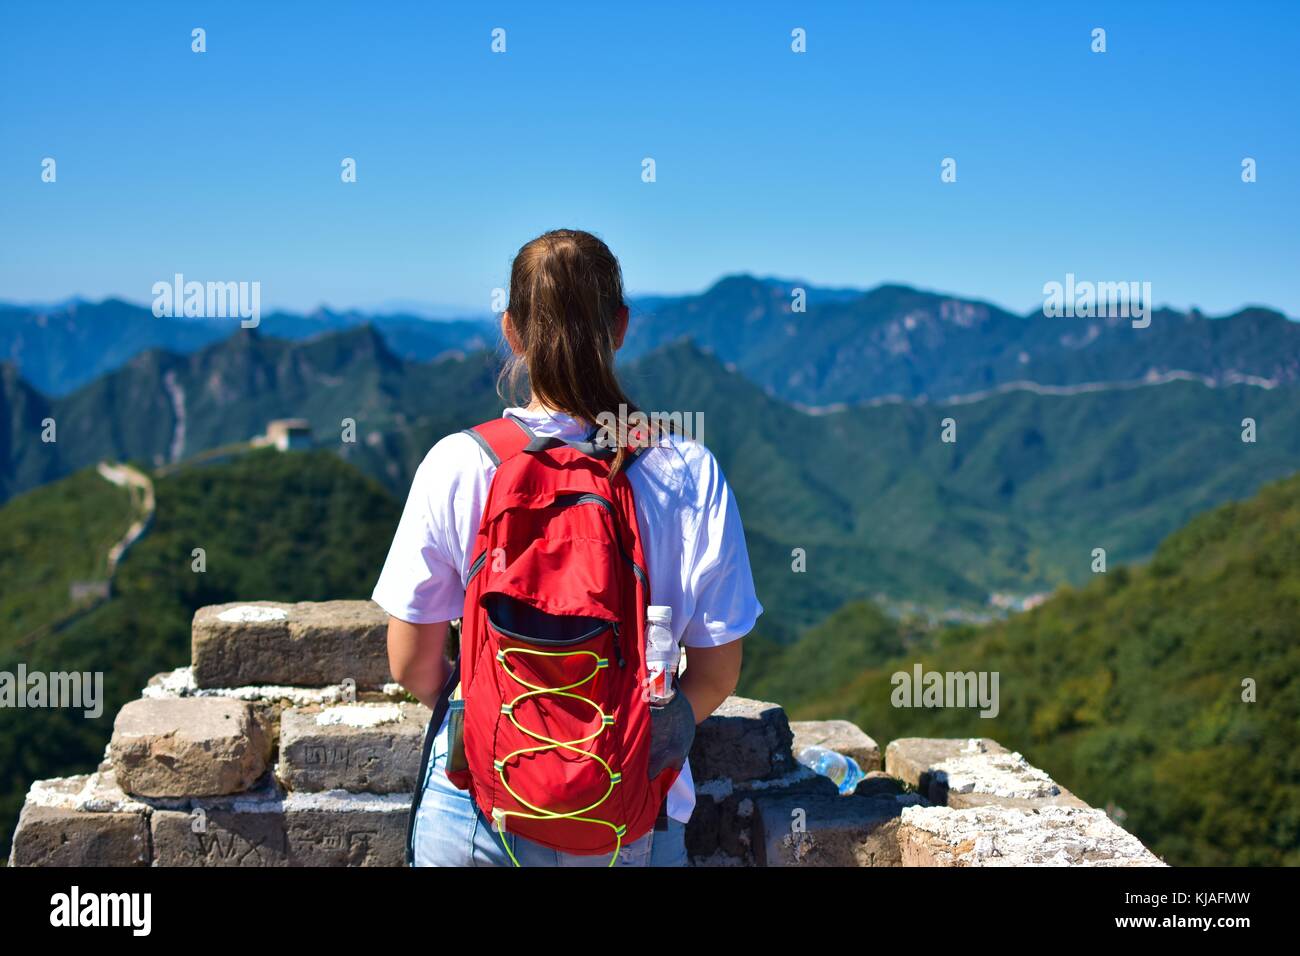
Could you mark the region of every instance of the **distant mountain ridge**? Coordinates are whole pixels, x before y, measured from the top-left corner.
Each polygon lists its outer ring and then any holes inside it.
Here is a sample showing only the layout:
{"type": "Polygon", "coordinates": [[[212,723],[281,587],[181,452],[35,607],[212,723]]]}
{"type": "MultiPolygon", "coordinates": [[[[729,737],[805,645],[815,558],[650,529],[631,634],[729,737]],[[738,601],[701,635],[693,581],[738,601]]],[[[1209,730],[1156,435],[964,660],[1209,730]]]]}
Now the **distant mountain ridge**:
{"type": "MultiPolygon", "coordinates": [[[[15,364],[26,381],[46,395],[63,396],[101,375],[116,370],[141,353],[155,348],[177,353],[191,353],[240,331],[238,319],[158,318],[146,307],[111,298],[95,304],[76,299],[52,308],[0,304],[0,360],[15,364]]],[[[256,330],[267,336],[296,341],[370,324],[380,330],[390,349],[403,357],[426,361],[493,347],[498,335],[494,323],[476,319],[433,320],[410,314],[370,314],[321,308],[304,315],[277,311],[262,315],[256,330]]]]}
{"type": "MultiPolygon", "coordinates": [[[[728,275],[698,295],[641,295],[630,299],[633,318],[622,358],[632,359],[679,339],[689,339],[783,400],[814,408],[887,400],[934,400],[980,393],[1021,381],[1049,387],[1139,381],[1151,376],[1186,373],[1216,385],[1243,382],[1271,385],[1300,383],[1300,325],[1269,309],[1252,307],[1218,318],[1166,309],[1156,310],[1147,329],[1133,329],[1128,319],[1045,318],[1039,311],[1021,315],[986,302],[889,283],[872,289],[824,288],[795,280],[728,275]],[[795,290],[802,290],[806,311],[794,312],[795,290]]],[[[237,330],[236,320],[157,319],[148,308],[110,298],[97,304],[74,299],[54,309],[0,305],[0,361],[16,362],[28,382],[47,395],[63,395],[152,347],[190,353],[237,330]]],[[[320,308],[304,315],[277,311],[263,316],[258,330],[269,337],[299,340],[366,324],[376,327],[392,350],[403,358],[424,361],[496,346],[500,336],[494,319],[432,320],[417,314],[381,314],[320,308]]]]}
{"type": "Polygon", "coordinates": [[[1300,325],[1273,311],[1254,307],[1220,318],[1156,309],[1148,329],[1133,328],[1129,319],[1047,318],[1036,312],[1020,316],[991,304],[894,285],[883,285],[855,296],[808,294],[806,312],[793,312],[794,282],[741,275],[724,278],[700,295],[665,301],[634,321],[624,349],[630,358],[683,338],[694,341],[776,396],[810,407],[850,405],[877,400],[931,400],[982,392],[1021,380],[1051,387],[1092,383],[1127,382],[1177,372],[1199,376],[1216,385],[1250,382],[1272,385],[1300,383],[1300,325]]]}

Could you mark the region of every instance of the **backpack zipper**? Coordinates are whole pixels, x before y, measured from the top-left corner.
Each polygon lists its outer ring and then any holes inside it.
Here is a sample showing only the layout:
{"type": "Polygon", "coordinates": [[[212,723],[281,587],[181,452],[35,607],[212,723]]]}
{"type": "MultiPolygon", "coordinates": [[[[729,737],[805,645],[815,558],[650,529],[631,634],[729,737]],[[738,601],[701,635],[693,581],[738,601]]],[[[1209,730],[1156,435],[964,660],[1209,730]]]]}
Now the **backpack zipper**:
{"type": "MultiPolygon", "coordinates": [[[[558,496],[554,503],[562,507],[583,504],[597,504],[611,514],[615,514],[615,507],[609,499],[594,493],[577,493],[569,495],[558,496]]],[[[622,651],[619,623],[612,621],[613,648],[619,668],[624,668],[626,664],[622,651]]],[[[643,569],[639,567],[623,547],[622,542],[615,536],[620,553],[631,566],[635,575],[639,578],[643,586],[648,587],[647,577],[643,569]]]]}
{"type": "Polygon", "coordinates": [[[613,504],[609,499],[594,493],[572,493],[555,497],[554,504],[563,507],[579,504],[590,503],[595,503],[600,505],[612,514],[614,510],[613,504]]]}
{"type": "Polygon", "coordinates": [[[617,662],[621,670],[625,665],[625,661],[622,652],[620,642],[620,630],[618,622],[611,622],[613,637],[613,647],[617,662]]]}
{"type": "MultiPolygon", "coordinates": [[[[500,634],[525,643],[546,646],[561,646],[572,645],[585,642],[596,636],[603,628],[598,629],[594,632],[574,638],[561,640],[540,638],[522,635],[499,626],[488,617],[487,625],[500,634]]],[[[620,669],[624,668],[626,663],[621,647],[620,638],[620,630],[618,622],[607,622],[607,626],[612,630],[612,639],[613,651],[618,665],[620,669]]]]}
{"type": "Polygon", "coordinates": [[[597,628],[586,634],[571,638],[558,639],[552,638],[542,638],[521,634],[503,627],[492,621],[491,617],[487,616],[488,626],[501,635],[525,643],[546,646],[565,646],[579,644],[591,640],[607,629],[611,622],[603,622],[603,626],[597,628]]]}

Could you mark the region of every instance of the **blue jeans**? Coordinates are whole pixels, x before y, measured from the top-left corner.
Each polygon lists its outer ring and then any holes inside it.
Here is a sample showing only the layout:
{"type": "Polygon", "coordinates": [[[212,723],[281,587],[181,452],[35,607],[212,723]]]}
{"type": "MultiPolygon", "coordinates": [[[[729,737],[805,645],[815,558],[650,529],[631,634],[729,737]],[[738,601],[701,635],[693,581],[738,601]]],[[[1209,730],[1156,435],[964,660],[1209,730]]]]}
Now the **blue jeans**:
{"type": "MultiPolygon", "coordinates": [[[[521,866],[557,867],[608,866],[611,855],[595,856],[567,854],[539,844],[509,832],[499,835],[494,825],[478,809],[469,792],[457,788],[446,778],[445,767],[447,755],[441,734],[432,753],[420,806],[417,812],[413,839],[415,866],[514,866],[501,843],[504,837],[521,866]]],[[[620,848],[615,866],[673,867],[686,865],[685,824],[670,818],[667,830],[654,830],[620,848]]]]}

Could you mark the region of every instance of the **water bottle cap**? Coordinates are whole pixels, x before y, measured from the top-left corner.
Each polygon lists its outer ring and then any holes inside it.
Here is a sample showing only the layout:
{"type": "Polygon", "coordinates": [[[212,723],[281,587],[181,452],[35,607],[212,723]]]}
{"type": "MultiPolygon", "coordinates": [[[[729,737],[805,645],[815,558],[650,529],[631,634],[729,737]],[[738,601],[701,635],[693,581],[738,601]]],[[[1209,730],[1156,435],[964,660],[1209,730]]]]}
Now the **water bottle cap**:
{"type": "Polygon", "coordinates": [[[647,619],[651,622],[664,625],[670,625],[672,620],[672,606],[647,606],[647,619]]]}

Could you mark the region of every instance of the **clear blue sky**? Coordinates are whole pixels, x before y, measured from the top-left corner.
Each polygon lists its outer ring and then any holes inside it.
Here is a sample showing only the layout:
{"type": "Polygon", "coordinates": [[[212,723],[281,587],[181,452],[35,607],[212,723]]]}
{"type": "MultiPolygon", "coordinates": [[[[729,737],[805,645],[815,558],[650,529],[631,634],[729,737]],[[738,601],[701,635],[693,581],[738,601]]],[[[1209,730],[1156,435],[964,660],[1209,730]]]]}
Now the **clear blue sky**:
{"type": "Polygon", "coordinates": [[[147,303],[152,283],[180,271],[193,280],[260,280],[264,307],[364,306],[399,298],[485,310],[518,245],[540,231],[565,224],[599,232],[620,257],[631,292],[697,291],[725,273],[748,271],[858,287],[894,280],[1031,308],[1049,279],[1148,280],[1157,302],[1218,312],[1257,302],[1300,316],[1298,213],[1300,205],[1300,2],[690,4],[222,3],[3,3],[0,19],[0,301],[115,295],[147,303]],[[358,184],[340,183],[342,157],[358,160],[358,184]],[[1106,28],[1108,53],[1090,53],[1091,28],[1106,28]],[[791,28],[807,29],[808,53],[791,53],[791,28]],[[191,53],[190,30],[206,28],[208,53],[191,53]],[[39,181],[43,157],[57,159],[57,184],[39,181]],[[1258,183],[1240,182],[1244,156],[1258,160],[1258,183]],[[958,182],[940,183],[942,158],[957,159],[958,182]],[[490,52],[492,28],[507,30],[507,53],[490,52]],[[641,183],[641,160],[656,159],[658,182],[641,183]]]}

